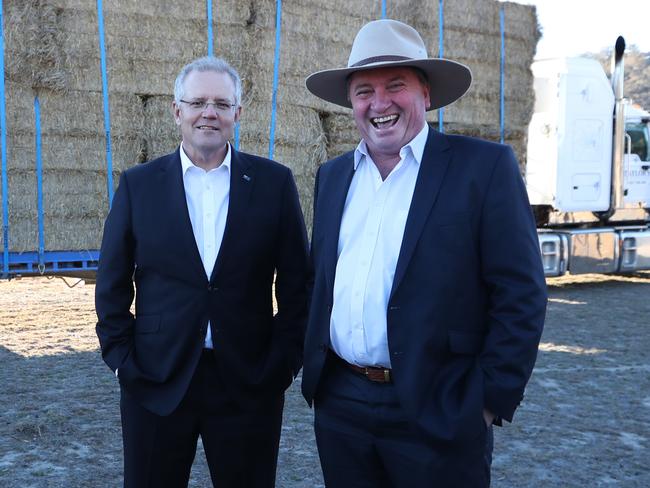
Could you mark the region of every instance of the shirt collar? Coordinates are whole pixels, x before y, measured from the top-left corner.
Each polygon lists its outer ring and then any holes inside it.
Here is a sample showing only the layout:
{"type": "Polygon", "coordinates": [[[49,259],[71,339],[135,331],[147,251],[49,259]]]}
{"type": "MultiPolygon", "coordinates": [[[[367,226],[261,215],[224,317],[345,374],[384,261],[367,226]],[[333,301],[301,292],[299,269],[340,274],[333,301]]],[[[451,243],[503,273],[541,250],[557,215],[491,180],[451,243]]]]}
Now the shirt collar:
{"type": "MultiPolygon", "coordinates": [[[[428,135],[429,127],[427,123],[425,122],[424,126],[418,134],[408,143],[400,149],[400,157],[403,159],[407,155],[406,151],[410,150],[414,159],[419,166],[421,162],[428,135]]],[[[354,152],[354,170],[356,170],[361,160],[364,155],[367,159],[369,156],[365,140],[362,139],[358,145],[354,152]]]]}
{"type": "MultiPolygon", "coordinates": [[[[180,155],[183,177],[189,169],[193,167],[201,169],[193,163],[189,157],[184,150],[182,142],[180,148],[180,155]]],[[[219,167],[224,166],[230,171],[231,163],[231,147],[228,141],[227,143],[227,150],[226,155],[223,161],[219,167]]]]}

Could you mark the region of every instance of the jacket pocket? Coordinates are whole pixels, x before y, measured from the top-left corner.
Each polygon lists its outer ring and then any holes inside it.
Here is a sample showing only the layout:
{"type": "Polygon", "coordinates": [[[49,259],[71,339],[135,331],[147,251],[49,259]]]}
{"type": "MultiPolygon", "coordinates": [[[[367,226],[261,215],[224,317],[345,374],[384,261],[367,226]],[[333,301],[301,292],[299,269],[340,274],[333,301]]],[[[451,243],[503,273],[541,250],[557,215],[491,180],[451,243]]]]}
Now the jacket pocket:
{"type": "Polygon", "coordinates": [[[142,334],[153,333],[158,332],[160,328],[161,316],[159,315],[145,315],[141,316],[137,316],[135,323],[135,334],[142,334]]]}
{"type": "Polygon", "coordinates": [[[467,332],[453,331],[448,331],[449,345],[450,351],[457,354],[476,355],[482,350],[484,339],[483,334],[467,332]]]}

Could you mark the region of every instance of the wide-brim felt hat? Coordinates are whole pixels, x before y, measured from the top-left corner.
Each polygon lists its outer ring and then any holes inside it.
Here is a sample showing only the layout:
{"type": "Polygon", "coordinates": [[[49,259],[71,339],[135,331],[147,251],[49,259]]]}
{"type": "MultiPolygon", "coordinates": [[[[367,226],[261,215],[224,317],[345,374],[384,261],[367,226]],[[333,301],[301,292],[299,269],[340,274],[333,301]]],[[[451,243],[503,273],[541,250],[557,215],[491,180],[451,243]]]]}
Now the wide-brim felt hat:
{"type": "Polygon", "coordinates": [[[414,28],[397,20],[383,19],[370,22],[361,28],[354,40],[346,68],[324,70],[311,74],[306,80],[306,86],[311,93],[324,100],[348,108],[352,107],[348,94],[348,79],[353,72],[390,67],[412,67],[421,70],[428,80],[431,104],[427,110],[433,110],[450,104],[465,94],[471,85],[472,76],[469,68],[461,63],[441,58],[429,58],[422,38],[414,28]]]}

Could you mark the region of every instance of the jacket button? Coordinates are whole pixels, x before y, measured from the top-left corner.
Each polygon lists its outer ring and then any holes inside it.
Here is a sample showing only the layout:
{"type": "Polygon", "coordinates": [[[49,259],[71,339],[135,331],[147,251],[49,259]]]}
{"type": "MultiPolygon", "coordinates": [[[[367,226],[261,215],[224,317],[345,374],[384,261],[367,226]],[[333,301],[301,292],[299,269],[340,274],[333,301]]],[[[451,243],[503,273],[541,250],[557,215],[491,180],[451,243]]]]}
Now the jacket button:
{"type": "Polygon", "coordinates": [[[328,348],[326,344],[320,344],[319,346],[319,350],[324,353],[327,352],[328,348]]]}

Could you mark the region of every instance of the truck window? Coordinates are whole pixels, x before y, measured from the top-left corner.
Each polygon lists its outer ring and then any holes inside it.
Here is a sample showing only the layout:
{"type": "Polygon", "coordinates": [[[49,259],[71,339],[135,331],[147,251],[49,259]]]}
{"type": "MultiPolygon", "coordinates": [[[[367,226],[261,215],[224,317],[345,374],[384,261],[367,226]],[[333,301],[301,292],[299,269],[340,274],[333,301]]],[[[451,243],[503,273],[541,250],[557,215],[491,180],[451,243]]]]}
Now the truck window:
{"type": "Polygon", "coordinates": [[[642,161],[649,161],[650,157],[648,143],[648,130],[645,124],[640,123],[638,124],[628,124],[626,127],[626,131],[631,139],[631,153],[637,154],[642,161]]]}

